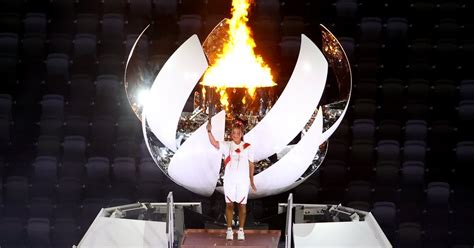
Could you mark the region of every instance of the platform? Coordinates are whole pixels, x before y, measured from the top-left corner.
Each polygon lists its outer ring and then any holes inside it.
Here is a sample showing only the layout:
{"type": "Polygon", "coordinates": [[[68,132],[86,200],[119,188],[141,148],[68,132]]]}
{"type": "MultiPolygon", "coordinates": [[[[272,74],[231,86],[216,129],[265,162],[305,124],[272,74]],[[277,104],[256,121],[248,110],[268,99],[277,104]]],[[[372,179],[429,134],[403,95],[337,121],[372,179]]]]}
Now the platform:
{"type": "Polygon", "coordinates": [[[280,230],[245,230],[245,240],[241,241],[237,240],[237,234],[234,235],[234,240],[228,242],[225,238],[226,234],[226,229],[187,229],[184,233],[183,238],[181,241],[181,247],[186,248],[223,247],[234,247],[257,248],[277,248],[281,234],[280,230]]]}

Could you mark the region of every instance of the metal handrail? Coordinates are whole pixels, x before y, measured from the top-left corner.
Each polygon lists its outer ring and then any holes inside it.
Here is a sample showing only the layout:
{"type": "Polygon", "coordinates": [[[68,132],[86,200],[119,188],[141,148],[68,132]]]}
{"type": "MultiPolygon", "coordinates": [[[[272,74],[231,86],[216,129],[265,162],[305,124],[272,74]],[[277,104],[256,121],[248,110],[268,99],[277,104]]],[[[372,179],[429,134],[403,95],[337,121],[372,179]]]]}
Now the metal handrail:
{"type": "Polygon", "coordinates": [[[174,242],[174,204],[173,195],[172,191],[170,191],[167,197],[167,206],[168,210],[167,217],[167,226],[168,244],[168,248],[173,248],[174,242]]]}
{"type": "Polygon", "coordinates": [[[285,248],[290,248],[291,246],[292,228],[292,219],[293,201],[293,197],[292,193],[290,193],[288,198],[287,207],[286,221],[285,240],[285,248]]]}

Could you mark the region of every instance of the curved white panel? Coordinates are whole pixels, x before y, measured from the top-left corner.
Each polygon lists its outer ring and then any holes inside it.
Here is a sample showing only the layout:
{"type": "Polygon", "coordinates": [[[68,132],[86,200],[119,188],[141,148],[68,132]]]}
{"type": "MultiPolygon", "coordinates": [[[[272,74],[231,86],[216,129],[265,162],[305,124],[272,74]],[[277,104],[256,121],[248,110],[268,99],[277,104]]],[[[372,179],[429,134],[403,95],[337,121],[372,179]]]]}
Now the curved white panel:
{"type": "Polygon", "coordinates": [[[256,193],[250,190],[249,198],[257,198],[275,194],[281,192],[285,191],[287,187],[291,186],[296,180],[304,174],[319,149],[319,145],[323,143],[326,139],[323,138],[322,133],[323,121],[322,110],[320,107],[312,125],[306,134],[301,138],[300,142],[275,164],[255,176],[254,181],[257,189],[256,193]]]}
{"type": "MultiPolygon", "coordinates": [[[[219,177],[222,155],[210,143],[206,129],[207,121],[195,131],[180,147],[171,160],[168,168],[168,172],[173,181],[186,188],[198,194],[209,196],[214,192],[217,181],[219,177]]],[[[212,118],[213,134],[217,140],[224,140],[225,116],[225,112],[221,111],[212,118]]]]}
{"type": "Polygon", "coordinates": [[[167,61],[155,79],[150,91],[149,97],[144,108],[148,121],[149,127],[156,136],[165,146],[173,151],[177,151],[176,138],[176,133],[178,122],[185,104],[189,96],[200,78],[208,66],[207,60],[203,51],[197,35],[193,35],[177,49],[167,61]]]}
{"type": "Polygon", "coordinates": [[[250,143],[254,149],[256,161],[266,158],[282,150],[304,127],[318,105],[325,87],[328,68],[328,64],[324,56],[316,45],[306,36],[302,34],[301,41],[301,46],[297,62],[291,77],[285,89],[272,108],[262,120],[250,131],[245,136],[245,140],[250,143]]]}

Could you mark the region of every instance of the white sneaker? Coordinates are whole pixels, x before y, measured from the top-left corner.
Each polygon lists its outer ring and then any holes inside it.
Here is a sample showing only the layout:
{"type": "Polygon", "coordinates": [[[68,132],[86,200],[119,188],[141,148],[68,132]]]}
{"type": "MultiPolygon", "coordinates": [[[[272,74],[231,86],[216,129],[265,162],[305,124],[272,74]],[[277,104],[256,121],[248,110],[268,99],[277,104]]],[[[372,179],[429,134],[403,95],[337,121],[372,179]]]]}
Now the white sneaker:
{"type": "Polygon", "coordinates": [[[226,234],[226,240],[233,240],[233,234],[234,234],[232,229],[228,228],[226,234]]]}
{"type": "Polygon", "coordinates": [[[237,233],[238,235],[238,240],[245,240],[244,230],[241,228],[240,227],[237,233]]]}

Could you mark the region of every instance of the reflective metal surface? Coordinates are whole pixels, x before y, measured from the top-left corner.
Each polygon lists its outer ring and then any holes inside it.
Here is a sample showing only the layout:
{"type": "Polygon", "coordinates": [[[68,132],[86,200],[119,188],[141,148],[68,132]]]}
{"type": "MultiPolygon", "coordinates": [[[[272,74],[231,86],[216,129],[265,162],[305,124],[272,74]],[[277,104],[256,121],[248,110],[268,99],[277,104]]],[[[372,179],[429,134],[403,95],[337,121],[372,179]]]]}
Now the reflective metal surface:
{"type": "MultiPolygon", "coordinates": [[[[352,74],[350,64],[347,56],[344,51],[342,46],[337,39],[324,25],[320,25],[322,34],[322,51],[326,58],[330,66],[330,71],[334,76],[336,80],[338,88],[338,100],[322,106],[324,118],[323,119],[323,130],[326,131],[335,124],[338,119],[343,117],[342,115],[344,111],[348,106],[352,89],[352,74]]],[[[323,161],[327,151],[329,142],[326,142],[320,146],[320,151],[311,165],[296,184],[297,185],[301,183],[312,175],[319,167],[323,161]]],[[[304,129],[307,130],[316,116],[317,110],[316,110],[308,124],[304,129]]]]}
{"type": "Polygon", "coordinates": [[[135,42],[132,47],[127,60],[124,75],[124,85],[126,94],[131,107],[136,116],[141,120],[144,102],[147,96],[146,95],[151,86],[156,75],[153,69],[156,65],[145,59],[147,58],[142,58],[139,54],[134,52],[142,45],[141,43],[143,39],[141,39],[147,36],[145,34],[150,26],[149,24],[140,34],[135,42]]]}

